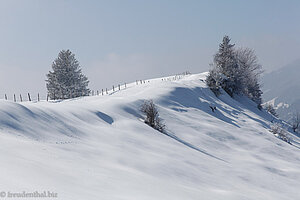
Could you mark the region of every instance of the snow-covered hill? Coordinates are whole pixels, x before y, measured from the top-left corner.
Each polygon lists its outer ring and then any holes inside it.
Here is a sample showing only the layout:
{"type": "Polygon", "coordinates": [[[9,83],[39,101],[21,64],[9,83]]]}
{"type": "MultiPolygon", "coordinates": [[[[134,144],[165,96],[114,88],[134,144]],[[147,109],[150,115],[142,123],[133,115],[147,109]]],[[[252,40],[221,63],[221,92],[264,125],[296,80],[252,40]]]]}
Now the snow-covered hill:
{"type": "Polygon", "coordinates": [[[263,111],[259,111],[254,103],[243,97],[230,98],[226,93],[218,98],[208,89],[203,81],[206,74],[185,75],[179,80],[175,80],[171,77],[163,80],[160,78],[147,81],[143,84],[129,84],[126,89],[115,92],[110,91],[110,95],[88,97],[58,102],[32,102],[16,103],[0,100],[0,155],[1,159],[0,172],[0,189],[1,195],[8,195],[8,193],[46,191],[57,193],[58,197],[53,199],[71,200],[128,199],[194,199],[251,199],[255,200],[278,199],[298,199],[300,184],[300,154],[298,137],[292,136],[293,141],[291,145],[279,139],[269,132],[272,116],[263,111]],[[161,116],[167,127],[167,134],[162,134],[143,123],[139,108],[145,99],[153,99],[157,105],[161,116]],[[217,107],[216,113],[211,111],[210,105],[217,107]]]}
{"type": "Polygon", "coordinates": [[[276,111],[282,119],[289,121],[292,119],[294,114],[300,111],[300,60],[298,60],[286,66],[285,66],[278,70],[265,75],[262,80],[263,84],[263,93],[264,91],[263,97],[265,102],[273,104],[276,109],[276,111]]]}

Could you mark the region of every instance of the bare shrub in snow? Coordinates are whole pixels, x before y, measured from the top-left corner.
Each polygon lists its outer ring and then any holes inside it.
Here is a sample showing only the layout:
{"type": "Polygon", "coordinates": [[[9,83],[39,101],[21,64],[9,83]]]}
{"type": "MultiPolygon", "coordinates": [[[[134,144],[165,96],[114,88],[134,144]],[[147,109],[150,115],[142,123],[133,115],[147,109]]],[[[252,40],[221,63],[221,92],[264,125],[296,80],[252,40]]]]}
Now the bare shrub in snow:
{"type": "Polygon", "coordinates": [[[271,132],[279,138],[286,142],[290,143],[291,140],[288,135],[287,131],[282,128],[279,124],[273,124],[271,127],[270,133],[271,132]]]}
{"type": "Polygon", "coordinates": [[[292,128],[295,133],[299,128],[300,122],[300,113],[296,113],[294,116],[292,123],[292,128]]]}
{"type": "Polygon", "coordinates": [[[270,104],[267,104],[265,108],[267,111],[268,112],[273,115],[273,116],[278,117],[278,113],[277,115],[275,108],[270,104]]]}
{"type": "Polygon", "coordinates": [[[155,129],[161,132],[164,132],[165,128],[165,126],[161,119],[160,120],[158,110],[156,106],[153,102],[152,100],[146,100],[141,107],[140,111],[146,115],[145,121],[144,122],[155,129]]]}

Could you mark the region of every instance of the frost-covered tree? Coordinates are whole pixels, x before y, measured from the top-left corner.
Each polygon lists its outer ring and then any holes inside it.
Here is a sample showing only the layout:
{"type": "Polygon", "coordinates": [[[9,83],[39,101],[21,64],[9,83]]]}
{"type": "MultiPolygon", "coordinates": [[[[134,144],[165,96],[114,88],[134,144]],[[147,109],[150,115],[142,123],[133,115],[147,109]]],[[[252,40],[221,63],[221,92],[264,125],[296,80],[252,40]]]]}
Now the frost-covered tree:
{"type": "Polygon", "coordinates": [[[228,36],[224,36],[222,43],[219,45],[219,49],[217,53],[215,54],[212,66],[213,66],[213,69],[211,70],[207,80],[207,84],[210,86],[221,87],[231,96],[235,93],[240,93],[241,90],[240,87],[241,86],[240,73],[238,62],[235,53],[234,46],[235,45],[230,43],[230,39],[228,36]]]}
{"type": "Polygon", "coordinates": [[[243,94],[247,96],[255,102],[260,106],[262,101],[261,98],[262,92],[260,88],[259,80],[259,76],[262,72],[262,67],[259,63],[254,51],[248,48],[241,48],[237,50],[234,49],[234,44],[230,44],[230,39],[228,36],[224,36],[222,43],[219,45],[219,49],[215,56],[208,75],[206,81],[207,84],[210,88],[216,95],[220,94],[220,88],[223,88],[231,97],[234,94],[243,94]]]}
{"type": "Polygon", "coordinates": [[[209,72],[209,74],[206,79],[206,82],[209,87],[214,93],[216,96],[220,95],[220,91],[221,85],[220,83],[222,82],[221,72],[220,74],[217,68],[212,68],[209,72]]]}
{"type": "Polygon", "coordinates": [[[75,55],[69,50],[63,50],[58,54],[58,58],[56,58],[52,65],[53,71],[48,71],[50,72],[46,75],[47,77],[46,84],[48,92],[50,99],[67,99],[82,96],[86,96],[91,92],[88,88],[88,84],[89,82],[86,76],[82,74],[82,71],[78,61],[75,59],[75,55]]]}
{"type": "Polygon", "coordinates": [[[259,79],[259,77],[263,71],[261,66],[258,62],[257,56],[255,55],[254,50],[247,48],[239,48],[236,52],[236,56],[238,63],[241,77],[242,91],[243,93],[259,105],[263,102],[261,98],[262,92],[260,88],[259,79]]]}

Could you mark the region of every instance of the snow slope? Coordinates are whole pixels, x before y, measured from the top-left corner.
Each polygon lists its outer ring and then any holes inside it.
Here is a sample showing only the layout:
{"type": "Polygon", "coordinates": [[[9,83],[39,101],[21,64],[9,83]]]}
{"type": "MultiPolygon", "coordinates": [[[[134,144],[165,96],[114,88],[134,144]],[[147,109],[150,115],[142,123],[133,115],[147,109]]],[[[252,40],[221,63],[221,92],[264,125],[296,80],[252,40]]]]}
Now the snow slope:
{"type": "Polygon", "coordinates": [[[141,85],[129,84],[127,88],[107,95],[81,98],[59,102],[30,102],[16,103],[0,100],[0,155],[1,159],[0,172],[0,190],[6,192],[35,192],[50,191],[58,194],[58,199],[66,200],[133,199],[223,199],[251,199],[255,200],[280,199],[299,199],[300,177],[300,151],[298,146],[298,138],[294,137],[293,146],[275,137],[269,130],[272,117],[263,111],[259,111],[254,103],[243,97],[230,98],[226,93],[217,98],[204,84],[206,73],[185,76],[178,80],[169,79],[152,79],[141,85]],[[167,127],[167,133],[163,134],[154,130],[142,122],[139,108],[145,99],[153,99],[158,106],[160,114],[167,127]],[[217,110],[214,114],[208,105],[216,106],[217,110]]]}

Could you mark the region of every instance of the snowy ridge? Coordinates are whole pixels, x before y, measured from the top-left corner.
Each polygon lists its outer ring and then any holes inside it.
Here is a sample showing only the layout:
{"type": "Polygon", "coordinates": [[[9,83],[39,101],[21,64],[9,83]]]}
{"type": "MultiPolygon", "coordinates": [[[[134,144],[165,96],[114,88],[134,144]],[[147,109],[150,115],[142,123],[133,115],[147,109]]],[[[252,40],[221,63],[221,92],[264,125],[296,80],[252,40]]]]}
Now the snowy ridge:
{"type": "Polygon", "coordinates": [[[162,81],[162,78],[152,79],[141,85],[128,84],[126,89],[115,92],[110,91],[109,95],[80,98],[58,102],[30,102],[16,103],[0,100],[0,143],[2,163],[0,167],[1,179],[0,188],[5,191],[18,192],[50,191],[58,193],[58,199],[90,199],[249,199],[299,199],[300,173],[299,138],[293,135],[293,146],[275,137],[269,130],[273,117],[264,111],[259,111],[254,103],[245,97],[237,97],[233,99],[223,93],[218,99],[206,86],[204,82],[207,73],[184,76],[177,81],[169,77],[169,81],[162,81]],[[166,135],[158,132],[140,121],[143,117],[138,109],[145,99],[153,99],[159,109],[160,115],[167,127],[166,135]],[[212,112],[209,105],[216,106],[217,110],[212,112]]]}

